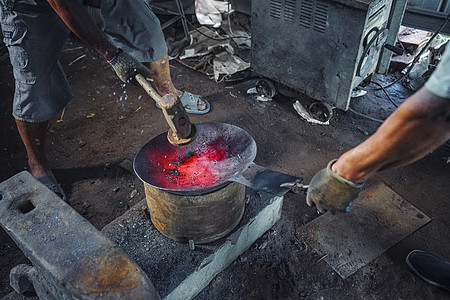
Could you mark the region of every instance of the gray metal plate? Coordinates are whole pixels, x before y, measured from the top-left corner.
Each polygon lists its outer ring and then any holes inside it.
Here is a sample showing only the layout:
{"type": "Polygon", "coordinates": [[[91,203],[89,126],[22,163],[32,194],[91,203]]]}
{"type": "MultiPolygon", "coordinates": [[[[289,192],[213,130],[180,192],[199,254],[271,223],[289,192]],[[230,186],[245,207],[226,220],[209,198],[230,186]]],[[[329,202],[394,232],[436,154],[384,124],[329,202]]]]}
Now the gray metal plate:
{"type": "Polygon", "coordinates": [[[359,199],[355,201],[351,211],[346,214],[335,214],[327,213],[315,219],[300,230],[306,237],[307,243],[313,248],[321,253],[324,260],[344,279],[351,275],[359,269],[367,264],[397,243],[430,221],[430,218],[406,201],[383,183],[364,189],[359,199]]]}

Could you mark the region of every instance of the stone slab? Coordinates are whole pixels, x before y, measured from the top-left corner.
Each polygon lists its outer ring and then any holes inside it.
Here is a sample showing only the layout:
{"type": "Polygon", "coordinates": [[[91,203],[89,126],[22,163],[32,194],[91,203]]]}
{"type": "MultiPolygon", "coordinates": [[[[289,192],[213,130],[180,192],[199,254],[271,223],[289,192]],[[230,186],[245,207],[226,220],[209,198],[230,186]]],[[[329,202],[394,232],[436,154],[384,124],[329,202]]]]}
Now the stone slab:
{"type": "Polygon", "coordinates": [[[126,252],[144,271],[150,279],[163,299],[192,299],[219,273],[229,265],[280,219],[283,201],[283,197],[278,197],[262,192],[247,189],[247,198],[244,216],[239,224],[229,235],[211,243],[203,245],[195,245],[194,251],[190,249],[189,245],[180,243],[163,236],[153,225],[140,208],[146,204],[145,198],[124,214],[103,228],[102,232],[126,252]]]}
{"type": "Polygon", "coordinates": [[[344,279],[351,275],[403,239],[430,221],[430,218],[409,203],[382,182],[362,191],[358,200],[355,201],[351,211],[346,214],[336,214],[326,213],[302,227],[301,231],[309,245],[323,255],[323,259],[344,279]]]}

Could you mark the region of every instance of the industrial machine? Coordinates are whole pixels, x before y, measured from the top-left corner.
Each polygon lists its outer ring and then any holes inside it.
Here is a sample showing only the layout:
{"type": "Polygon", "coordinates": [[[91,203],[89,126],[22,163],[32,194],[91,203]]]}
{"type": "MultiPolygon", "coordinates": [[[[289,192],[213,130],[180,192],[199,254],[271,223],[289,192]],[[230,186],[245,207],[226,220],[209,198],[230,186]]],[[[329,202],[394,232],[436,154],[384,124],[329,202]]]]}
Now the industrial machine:
{"type": "Polygon", "coordinates": [[[264,91],[270,96],[274,94],[276,89],[281,86],[300,92],[314,100],[308,107],[316,114],[331,118],[331,108],[335,107],[344,110],[348,109],[352,91],[375,72],[381,51],[385,45],[389,30],[389,21],[393,1],[387,0],[269,0],[265,1],[253,0],[251,17],[252,27],[252,67],[254,71],[265,78],[257,83],[257,89],[264,91]]]}

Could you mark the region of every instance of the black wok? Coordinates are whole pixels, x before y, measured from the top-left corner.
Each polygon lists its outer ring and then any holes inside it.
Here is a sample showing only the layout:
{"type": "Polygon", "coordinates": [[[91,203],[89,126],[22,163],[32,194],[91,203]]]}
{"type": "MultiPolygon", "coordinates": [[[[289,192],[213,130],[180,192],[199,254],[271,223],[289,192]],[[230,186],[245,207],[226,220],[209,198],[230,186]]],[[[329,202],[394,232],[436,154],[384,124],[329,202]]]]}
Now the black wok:
{"type": "Polygon", "coordinates": [[[160,134],[145,144],[137,154],[134,160],[134,169],[138,177],[146,184],[171,193],[185,195],[201,195],[215,191],[233,181],[243,184],[254,189],[268,192],[280,196],[284,195],[290,188],[280,188],[280,184],[287,182],[299,182],[303,179],[261,167],[253,163],[257,149],[255,141],[249,133],[239,127],[224,123],[196,123],[197,134],[196,138],[188,144],[182,145],[173,145],[167,139],[167,133],[160,134]]]}

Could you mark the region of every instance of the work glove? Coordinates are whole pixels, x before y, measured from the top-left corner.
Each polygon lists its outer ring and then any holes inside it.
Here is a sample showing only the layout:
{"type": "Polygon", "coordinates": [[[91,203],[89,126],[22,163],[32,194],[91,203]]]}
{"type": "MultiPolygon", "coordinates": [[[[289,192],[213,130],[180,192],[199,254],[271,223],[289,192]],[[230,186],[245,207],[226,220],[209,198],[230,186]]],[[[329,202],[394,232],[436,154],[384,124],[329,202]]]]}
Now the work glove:
{"type": "Polygon", "coordinates": [[[124,82],[130,82],[135,81],[135,75],[140,74],[146,77],[150,77],[150,70],[132,56],[125,52],[119,49],[119,52],[110,60],[108,62],[114,70],[119,78],[124,82]]]}
{"type": "Polygon", "coordinates": [[[311,181],[308,188],[306,200],[308,205],[310,206],[314,203],[318,211],[322,213],[330,210],[333,214],[337,211],[342,212],[349,212],[353,201],[358,197],[361,190],[364,185],[364,182],[360,183],[355,183],[346,179],[332,171],[331,167],[336,160],[333,160],[328,163],[327,167],[317,172],[311,181]]]}

